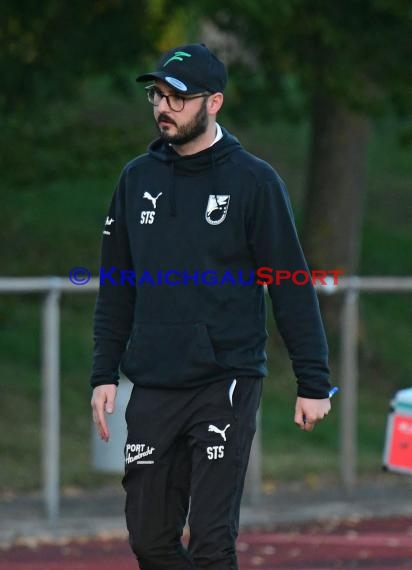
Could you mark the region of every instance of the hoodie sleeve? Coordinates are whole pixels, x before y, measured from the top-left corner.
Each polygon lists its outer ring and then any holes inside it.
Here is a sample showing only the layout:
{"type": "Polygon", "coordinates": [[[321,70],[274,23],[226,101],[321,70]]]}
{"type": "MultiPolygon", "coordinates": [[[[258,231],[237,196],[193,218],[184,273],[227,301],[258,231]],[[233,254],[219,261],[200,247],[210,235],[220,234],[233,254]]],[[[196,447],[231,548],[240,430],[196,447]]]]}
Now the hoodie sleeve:
{"type": "MultiPolygon", "coordinates": [[[[273,269],[273,282],[267,286],[272,303],[274,317],[289,354],[298,385],[298,396],[317,399],[328,397],[329,388],[328,347],[315,290],[310,279],[306,285],[296,285],[290,278],[279,281],[276,285],[276,271],[285,270],[292,274],[296,271],[309,271],[297,234],[290,201],[283,181],[274,172],[272,178],[261,183],[257,189],[248,226],[249,241],[256,267],[269,267],[273,269]]],[[[300,274],[298,279],[303,281],[304,274],[300,274]]]]}
{"type": "Polygon", "coordinates": [[[104,384],[118,384],[119,375],[118,370],[120,359],[124,351],[129,338],[133,320],[136,290],[134,285],[126,280],[122,282],[121,277],[126,275],[126,271],[133,272],[133,268],[125,217],[125,190],[124,177],[122,176],[113,196],[104,228],[101,251],[100,284],[94,312],[93,331],[94,344],[91,383],[93,387],[104,384]]]}

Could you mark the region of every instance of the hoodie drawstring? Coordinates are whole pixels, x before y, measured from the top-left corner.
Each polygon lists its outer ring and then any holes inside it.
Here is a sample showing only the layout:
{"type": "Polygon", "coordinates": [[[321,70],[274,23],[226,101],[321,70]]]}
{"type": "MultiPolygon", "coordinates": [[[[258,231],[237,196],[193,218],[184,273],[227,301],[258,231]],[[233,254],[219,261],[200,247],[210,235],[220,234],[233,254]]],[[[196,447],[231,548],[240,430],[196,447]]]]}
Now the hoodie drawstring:
{"type": "Polygon", "coordinates": [[[172,161],[168,164],[170,164],[170,172],[169,195],[169,203],[170,215],[175,218],[177,214],[176,209],[176,201],[175,186],[175,182],[174,161],[172,161]]]}
{"type": "MultiPolygon", "coordinates": [[[[213,149],[211,155],[212,166],[213,186],[213,191],[216,192],[218,188],[218,175],[216,165],[215,153],[213,149]]],[[[219,207],[218,201],[216,193],[214,193],[215,203],[216,201],[216,206],[219,207]]]]}

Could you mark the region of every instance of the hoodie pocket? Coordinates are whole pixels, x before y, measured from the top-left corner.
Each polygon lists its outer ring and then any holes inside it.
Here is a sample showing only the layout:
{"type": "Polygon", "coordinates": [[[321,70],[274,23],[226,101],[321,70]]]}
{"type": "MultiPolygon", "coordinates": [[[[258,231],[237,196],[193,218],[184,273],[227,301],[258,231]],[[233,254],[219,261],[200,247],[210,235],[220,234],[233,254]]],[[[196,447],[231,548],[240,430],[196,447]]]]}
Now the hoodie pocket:
{"type": "Polygon", "coordinates": [[[213,346],[206,325],[202,323],[179,323],[175,324],[147,323],[138,323],[134,329],[127,349],[121,361],[121,370],[131,381],[140,385],[165,387],[170,386],[193,386],[197,383],[200,384],[219,368],[216,362],[213,346]]]}

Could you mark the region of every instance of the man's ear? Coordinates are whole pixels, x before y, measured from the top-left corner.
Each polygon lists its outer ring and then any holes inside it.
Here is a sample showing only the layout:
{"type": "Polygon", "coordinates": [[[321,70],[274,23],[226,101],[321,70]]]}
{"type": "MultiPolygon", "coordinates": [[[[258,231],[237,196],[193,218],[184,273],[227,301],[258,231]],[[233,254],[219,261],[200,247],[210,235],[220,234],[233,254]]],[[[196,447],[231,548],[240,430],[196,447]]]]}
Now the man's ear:
{"type": "Polygon", "coordinates": [[[223,105],[224,97],[223,93],[218,92],[211,95],[208,99],[208,110],[209,114],[214,115],[218,113],[222,106],[223,105]]]}

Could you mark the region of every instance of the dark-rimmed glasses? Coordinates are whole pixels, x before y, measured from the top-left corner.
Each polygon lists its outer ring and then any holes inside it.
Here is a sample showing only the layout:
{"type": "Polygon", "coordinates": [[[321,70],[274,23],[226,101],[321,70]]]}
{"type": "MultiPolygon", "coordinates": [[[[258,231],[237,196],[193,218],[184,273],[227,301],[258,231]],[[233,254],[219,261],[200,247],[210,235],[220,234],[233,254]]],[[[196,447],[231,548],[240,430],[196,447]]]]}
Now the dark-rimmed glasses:
{"type": "Polygon", "coordinates": [[[157,86],[153,85],[146,86],[148,101],[154,106],[158,106],[163,98],[165,98],[170,109],[175,112],[181,112],[184,108],[186,101],[197,98],[210,96],[210,92],[206,92],[194,95],[189,95],[185,96],[176,93],[167,95],[160,90],[157,86]]]}

